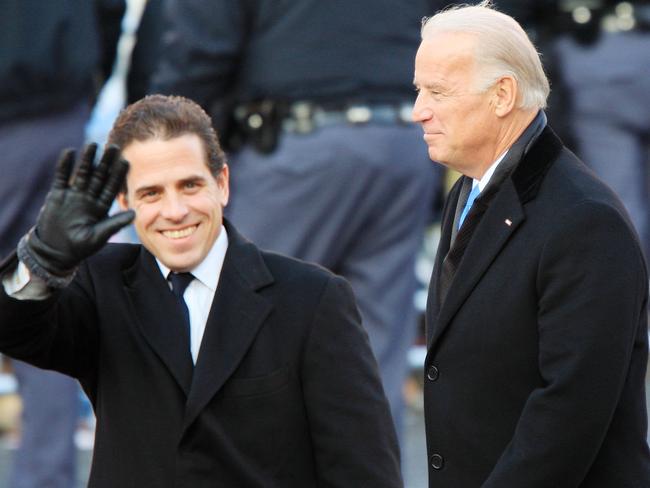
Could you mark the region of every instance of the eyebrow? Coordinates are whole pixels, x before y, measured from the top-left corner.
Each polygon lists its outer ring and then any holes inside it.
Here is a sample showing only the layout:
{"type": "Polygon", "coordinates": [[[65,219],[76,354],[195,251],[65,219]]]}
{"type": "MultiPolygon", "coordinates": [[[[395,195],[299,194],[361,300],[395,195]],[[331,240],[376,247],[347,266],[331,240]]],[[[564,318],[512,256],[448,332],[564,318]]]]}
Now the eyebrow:
{"type": "Polygon", "coordinates": [[[206,181],[206,177],[199,175],[193,175],[186,178],[183,178],[177,182],[181,185],[188,183],[195,182],[202,182],[206,181]]]}
{"type": "MultiPolygon", "coordinates": [[[[206,181],[206,177],[199,175],[193,175],[179,180],[175,183],[181,186],[188,183],[198,182],[202,182],[206,181]]],[[[140,195],[149,191],[154,190],[158,190],[164,186],[162,185],[156,184],[154,185],[150,185],[139,187],[134,190],[135,195],[140,195]]]]}
{"type": "Polygon", "coordinates": [[[438,82],[430,82],[418,85],[414,79],[413,85],[417,88],[434,89],[441,90],[445,88],[444,85],[438,82]]]}

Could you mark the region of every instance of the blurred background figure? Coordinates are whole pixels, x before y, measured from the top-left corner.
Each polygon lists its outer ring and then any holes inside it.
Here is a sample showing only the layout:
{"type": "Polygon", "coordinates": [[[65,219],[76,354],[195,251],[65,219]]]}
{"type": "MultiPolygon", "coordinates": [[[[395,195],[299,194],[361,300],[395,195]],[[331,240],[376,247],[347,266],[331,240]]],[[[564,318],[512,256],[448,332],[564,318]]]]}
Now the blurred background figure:
{"type": "Polygon", "coordinates": [[[638,0],[627,2],[608,0],[559,0],[557,4],[558,18],[565,20],[560,24],[555,47],[558,60],[571,101],[568,120],[574,131],[576,152],[601,178],[613,188],[624,202],[643,243],[646,259],[650,258],[650,0],[638,0]]]}
{"type": "Polygon", "coordinates": [[[650,0],[623,2],[616,0],[554,0],[520,1],[494,0],[498,9],[515,17],[525,28],[541,53],[543,62],[551,83],[551,93],[546,111],[551,124],[566,144],[608,184],[622,199],[640,236],[647,260],[650,252],[650,0]]]}
{"type": "Polygon", "coordinates": [[[525,30],[541,55],[544,69],[551,84],[551,90],[545,111],[550,124],[565,143],[571,148],[575,148],[575,139],[569,119],[569,115],[572,104],[571,96],[569,92],[555,46],[559,31],[564,33],[566,28],[563,16],[558,15],[558,0],[494,0],[497,9],[515,18],[525,30]]]}
{"type": "Polygon", "coordinates": [[[411,109],[414,98],[412,65],[420,37],[420,20],[447,4],[428,0],[413,0],[406,5],[397,1],[357,0],[352,8],[348,0],[306,0],[299,2],[170,0],[166,5],[161,57],[150,92],[184,95],[197,101],[211,113],[229,154],[232,195],[226,213],[244,234],[265,248],[317,262],[350,280],[376,357],[397,427],[401,431],[403,403],[402,390],[408,368],[407,354],[416,334],[414,259],[422,244],[425,226],[430,221],[439,174],[428,159],[420,128],[411,123],[411,109]]]}
{"type": "Polygon", "coordinates": [[[162,27],[161,19],[163,0],[126,0],[126,10],[122,19],[121,32],[117,46],[116,59],[109,76],[99,94],[86,129],[87,140],[102,144],[106,141],[108,134],[116,117],[124,106],[138,100],[147,94],[151,74],[157,62],[160,45],[160,39],[162,27]]]}
{"type": "MultiPolygon", "coordinates": [[[[163,0],[126,0],[126,10],[122,19],[121,34],[118,41],[116,59],[109,77],[101,89],[86,128],[86,140],[104,145],[114,121],[121,109],[145,96],[147,92],[151,74],[156,64],[160,47],[160,38],[162,27],[161,19],[163,0]]],[[[112,242],[139,242],[134,227],[130,225],[117,232],[111,239],[112,242]]],[[[116,203],[111,212],[117,211],[116,203]]]]}
{"type": "MultiPolygon", "coordinates": [[[[0,145],[3,157],[0,193],[0,256],[5,256],[14,249],[20,237],[34,222],[51,180],[59,153],[64,147],[79,147],[84,141],[84,130],[96,94],[102,80],[111,70],[125,2],[118,0],[70,0],[63,2],[44,2],[40,0],[2,0],[0,20],[0,145]]],[[[17,361],[12,361],[22,401],[21,440],[14,457],[10,488],[72,488],[76,480],[74,435],[80,413],[79,388],[76,381],[56,373],[40,370],[17,361]]]]}

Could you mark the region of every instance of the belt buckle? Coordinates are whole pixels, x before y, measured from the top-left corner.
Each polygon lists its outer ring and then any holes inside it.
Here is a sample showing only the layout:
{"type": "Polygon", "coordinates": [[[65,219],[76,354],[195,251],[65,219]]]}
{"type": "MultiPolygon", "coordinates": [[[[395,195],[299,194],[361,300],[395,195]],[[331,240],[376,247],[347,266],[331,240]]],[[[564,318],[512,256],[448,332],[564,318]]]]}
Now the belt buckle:
{"type": "Polygon", "coordinates": [[[345,117],[348,122],[354,125],[368,123],[372,118],[372,111],[370,107],[363,105],[352,105],[346,109],[345,113],[345,117]]]}
{"type": "Polygon", "coordinates": [[[313,117],[314,113],[314,107],[313,103],[300,101],[291,105],[291,114],[292,130],[301,134],[306,134],[311,132],[315,129],[313,117]]]}
{"type": "Polygon", "coordinates": [[[293,102],[289,107],[289,111],[282,124],[284,129],[288,132],[294,132],[300,134],[308,134],[314,131],[314,103],[303,101],[293,102]]]}

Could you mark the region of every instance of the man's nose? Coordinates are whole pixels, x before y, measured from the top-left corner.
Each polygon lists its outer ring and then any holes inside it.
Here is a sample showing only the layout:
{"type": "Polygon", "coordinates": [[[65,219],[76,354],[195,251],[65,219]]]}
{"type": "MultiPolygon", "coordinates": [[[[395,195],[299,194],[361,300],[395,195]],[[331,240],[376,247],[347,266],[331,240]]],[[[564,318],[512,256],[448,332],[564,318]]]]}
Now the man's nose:
{"type": "Polygon", "coordinates": [[[187,206],[182,196],[177,194],[167,194],[164,199],[161,214],[165,218],[171,220],[180,220],[186,216],[189,211],[187,206]]]}
{"type": "Polygon", "coordinates": [[[432,118],[433,114],[430,108],[426,107],[422,99],[421,94],[418,94],[412,110],[412,120],[415,122],[420,123],[432,118]]]}

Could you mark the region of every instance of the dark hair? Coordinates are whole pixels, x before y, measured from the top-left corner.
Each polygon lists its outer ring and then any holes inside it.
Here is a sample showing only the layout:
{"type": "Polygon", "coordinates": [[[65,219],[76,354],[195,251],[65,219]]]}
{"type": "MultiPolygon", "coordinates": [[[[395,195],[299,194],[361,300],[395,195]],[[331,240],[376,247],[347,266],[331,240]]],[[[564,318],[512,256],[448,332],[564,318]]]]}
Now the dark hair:
{"type": "Polygon", "coordinates": [[[113,144],[123,149],[134,141],[145,141],[155,138],[166,140],[188,134],[196,134],[201,140],[206,152],[208,168],[215,177],[220,173],[226,161],[225,155],[220,146],[216,132],[212,126],[212,121],[205,111],[196,103],[189,99],[179,96],[149,95],[124,108],[118,115],[108,136],[108,144],[113,144]]]}

